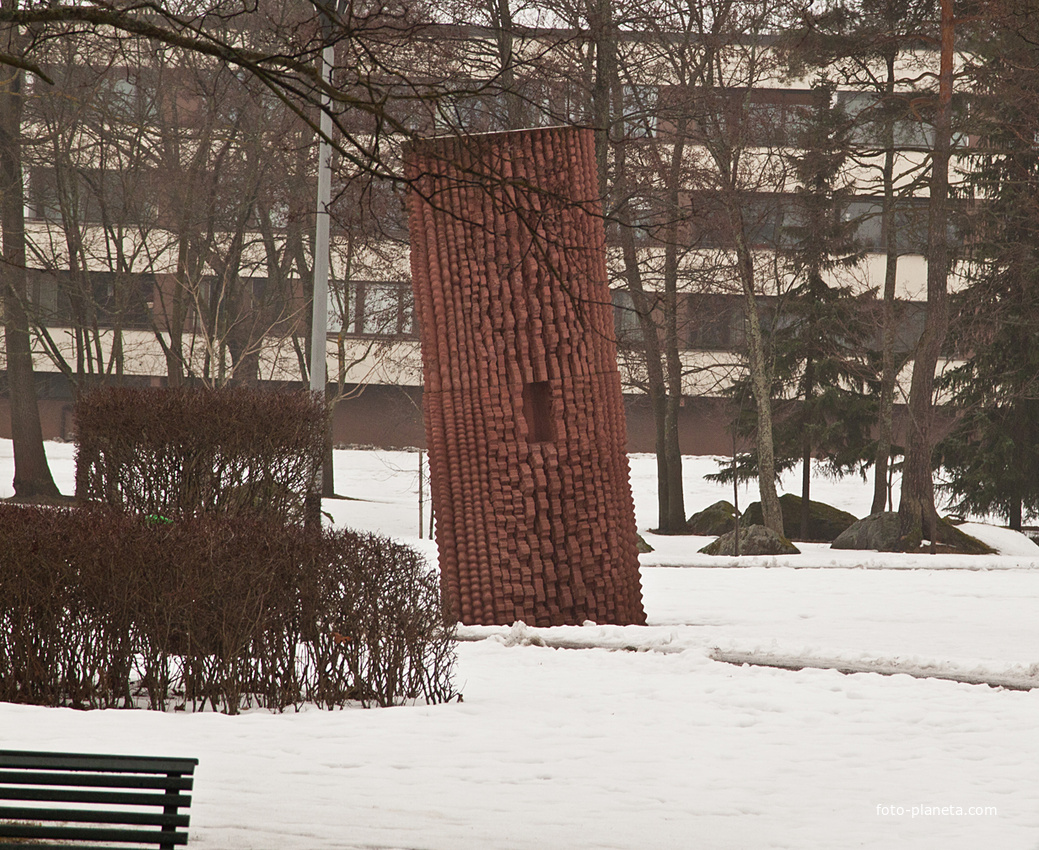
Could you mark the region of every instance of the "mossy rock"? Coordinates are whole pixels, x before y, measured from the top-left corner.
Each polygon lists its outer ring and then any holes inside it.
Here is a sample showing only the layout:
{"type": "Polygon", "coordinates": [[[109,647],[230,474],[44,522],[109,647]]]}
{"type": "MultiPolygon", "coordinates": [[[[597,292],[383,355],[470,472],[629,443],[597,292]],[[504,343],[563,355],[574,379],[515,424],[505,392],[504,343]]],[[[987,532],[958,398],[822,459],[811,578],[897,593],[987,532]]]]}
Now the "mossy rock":
{"type": "Polygon", "coordinates": [[[946,551],[961,554],[982,555],[997,554],[996,550],[974,537],[959,529],[947,519],[939,518],[938,525],[938,543],[946,547],[946,551]]]}
{"type": "MultiPolygon", "coordinates": [[[[885,512],[872,515],[856,522],[832,542],[832,549],[864,549],[886,552],[909,551],[929,551],[929,544],[910,546],[907,551],[907,543],[901,536],[899,514],[895,512],[885,512]]],[[[995,550],[976,538],[963,532],[947,519],[939,519],[937,543],[943,553],[981,555],[996,554],[995,550]]]]}
{"type": "Polygon", "coordinates": [[[690,534],[709,536],[717,536],[722,535],[734,529],[737,510],[729,501],[721,500],[694,514],[687,521],[687,529],[690,534]]]}
{"type": "MultiPolygon", "coordinates": [[[[739,534],[740,546],[740,555],[777,555],[800,554],[799,550],[785,537],[760,524],[746,526],[741,526],[739,534]]],[[[736,532],[731,531],[701,549],[700,553],[711,555],[736,556],[736,532]]]]}
{"type": "Polygon", "coordinates": [[[831,548],[850,550],[872,550],[884,552],[900,551],[900,528],[898,512],[878,512],[855,522],[842,532],[831,544],[831,548]]]}
{"type": "Polygon", "coordinates": [[[642,535],[637,533],[636,538],[637,550],[640,554],[653,552],[654,548],[644,539],[642,535]]]}
{"type": "MultiPolygon", "coordinates": [[[[808,533],[804,540],[812,542],[831,542],[850,526],[858,520],[854,515],[821,502],[810,500],[808,533]]],[[[802,497],[792,494],[783,494],[779,499],[783,520],[785,536],[793,540],[800,540],[802,497]]],[[[750,505],[742,517],[742,522],[749,524],[763,524],[763,517],[760,501],[750,505]]]]}

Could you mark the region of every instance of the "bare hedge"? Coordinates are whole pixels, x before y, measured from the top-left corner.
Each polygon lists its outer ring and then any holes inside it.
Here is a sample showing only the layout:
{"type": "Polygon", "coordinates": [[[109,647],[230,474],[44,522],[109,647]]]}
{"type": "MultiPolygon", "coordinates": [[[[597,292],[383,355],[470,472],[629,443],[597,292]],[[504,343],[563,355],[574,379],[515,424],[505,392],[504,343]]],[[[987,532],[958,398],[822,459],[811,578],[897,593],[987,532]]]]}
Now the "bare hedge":
{"type": "Polygon", "coordinates": [[[93,708],[125,706],[210,708],[232,714],[252,705],[279,710],[310,701],[330,708],[358,700],[365,705],[393,705],[421,699],[433,703],[453,699],[454,634],[441,612],[437,579],[414,550],[390,540],[348,531],[308,536],[302,528],[241,516],[203,515],[164,525],[96,506],[69,510],[0,505],[0,701],[93,708]]]}
{"type": "Polygon", "coordinates": [[[320,467],[328,428],[325,406],[315,395],[305,392],[282,393],[243,389],[101,387],[83,395],[76,403],[77,452],[76,497],[135,513],[176,518],[204,513],[261,514],[287,522],[302,522],[304,499],[320,467]]]}

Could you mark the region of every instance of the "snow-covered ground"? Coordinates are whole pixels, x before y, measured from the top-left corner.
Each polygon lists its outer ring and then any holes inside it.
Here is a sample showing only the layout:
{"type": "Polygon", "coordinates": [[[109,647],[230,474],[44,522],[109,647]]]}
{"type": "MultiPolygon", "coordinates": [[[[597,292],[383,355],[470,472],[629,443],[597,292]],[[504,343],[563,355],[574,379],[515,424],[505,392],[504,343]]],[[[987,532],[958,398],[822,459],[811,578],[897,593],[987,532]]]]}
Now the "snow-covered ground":
{"type": "MultiPolygon", "coordinates": [[[[641,558],[648,627],[462,629],[457,677],[465,701],[444,706],[242,715],[53,710],[0,704],[0,747],[189,755],[199,757],[190,847],[233,850],[538,848],[665,848],[834,850],[838,848],[1039,848],[1039,693],[921,678],[927,672],[1009,675],[1039,683],[1039,547],[1016,535],[983,528],[971,530],[1007,554],[973,558],[841,553],[808,544],[801,556],[731,559],[697,555],[706,539],[645,536],[658,549],[641,558]],[[737,666],[710,659],[717,650],[820,665],[877,665],[914,674],[889,676],[737,666]]],[[[334,522],[390,534],[436,556],[430,541],[418,539],[418,453],[342,451],[336,453],[336,490],[352,499],[325,502],[334,522]]],[[[857,479],[817,479],[814,495],[860,516],[868,510],[871,488],[857,479]]],[[[701,480],[715,465],[708,458],[686,459],[687,506],[690,513],[732,492],[701,480]]],[[[653,458],[632,457],[637,518],[642,532],[655,524],[653,458]]],[[[72,491],[74,451],[70,445],[47,445],[60,488],[72,491]]],[[[11,494],[11,444],[0,441],[0,496],[11,494]]],[[[741,506],[755,499],[744,489],[741,506]]]]}

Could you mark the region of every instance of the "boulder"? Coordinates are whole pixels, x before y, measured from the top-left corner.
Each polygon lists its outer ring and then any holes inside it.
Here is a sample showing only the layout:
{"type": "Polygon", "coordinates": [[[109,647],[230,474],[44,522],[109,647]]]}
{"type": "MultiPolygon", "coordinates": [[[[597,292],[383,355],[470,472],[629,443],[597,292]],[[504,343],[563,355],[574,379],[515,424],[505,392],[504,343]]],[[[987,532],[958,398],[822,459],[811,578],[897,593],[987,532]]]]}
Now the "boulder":
{"type": "Polygon", "coordinates": [[[945,550],[961,554],[984,555],[997,553],[994,548],[961,530],[947,519],[939,518],[938,527],[938,542],[948,548],[945,550]]]}
{"type": "Polygon", "coordinates": [[[639,554],[653,552],[654,548],[645,540],[641,534],[636,533],[636,538],[637,550],[639,554]]]}
{"type": "MultiPolygon", "coordinates": [[[[868,549],[887,552],[905,551],[906,542],[901,539],[899,516],[897,512],[884,512],[871,515],[853,524],[832,543],[832,548],[843,549],[868,549]]],[[[948,519],[939,519],[937,541],[943,552],[962,554],[993,554],[995,550],[976,538],[958,529],[948,519]]],[[[918,551],[929,551],[929,544],[925,543],[918,551]]]]}
{"type": "MultiPolygon", "coordinates": [[[[800,554],[799,550],[786,538],[779,535],[763,525],[754,524],[740,528],[740,555],[775,555],[800,554]]],[[[735,544],[735,532],[731,531],[699,550],[703,554],[732,556],[736,555],[735,544]]]]}
{"type": "Polygon", "coordinates": [[[737,513],[736,509],[729,501],[721,500],[694,514],[687,521],[687,529],[690,534],[710,536],[719,536],[733,530],[737,513]]]}
{"type": "Polygon", "coordinates": [[[831,544],[831,548],[840,549],[850,549],[873,550],[885,552],[900,551],[899,517],[897,512],[879,512],[857,521],[844,530],[831,544]]]}
{"type": "MultiPolygon", "coordinates": [[[[831,542],[858,519],[854,515],[821,502],[810,500],[808,533],[804,540],[815,542],[831,542]]],[[[800,540],[802,497],[792,494],[783,494],[779,499],[783,519],[785,536],[794,540],[800,540]]],[[[742,517],[742,521],[751,524],[761,524],[763,519],[760,501],[750,505],[742,517]]]]}

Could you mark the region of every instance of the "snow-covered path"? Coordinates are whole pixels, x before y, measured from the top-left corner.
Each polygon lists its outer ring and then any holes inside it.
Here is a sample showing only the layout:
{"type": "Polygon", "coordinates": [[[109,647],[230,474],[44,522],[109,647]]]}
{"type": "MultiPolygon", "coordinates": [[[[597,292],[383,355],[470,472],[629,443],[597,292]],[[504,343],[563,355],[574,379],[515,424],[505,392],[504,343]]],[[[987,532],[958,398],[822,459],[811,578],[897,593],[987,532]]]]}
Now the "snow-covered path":
{"type": "MultiPolygon", "coordinates": [[[[911,666],[1026,672],[1039,662],[1039,552],[942,565],[858,554],[835,565],[823,547],[771,564],[724,568],[728,560],[697,557],[693,541],[670,539],[643,561],[644,590],[650,625],[644,628],[598,626],[542,631],[522,627],[465,631],[457,671],[464,702],[432,707],[241,715],[52,710],[0,704],[0,748],[69,749],[199,756],[190,846],[207,850],[303,850],[307,848],[421,848],[425,850],[591,848],[818,849],[1039,848],[1039,691],[1023,692],[901,676],[740,667],[709,660],[712,647],[818,658],[893,659],[911,666]],[[533,645],[546,639],[590,648],[556,649],[533,645]]],[[[339,522],[370,528],[419,544],[417,532],[416,455],[341,451],[338,491],[369,500],[325,503],[339,522]]],[[[640,528],[652,523],[647,466],[639,456],[633,460],[640,528]]],[[[699,459],[689,460],[690,512],[725,495],[698,481],[699,459]]],[[[867,487],[819,481],[817,493],[844,507],[867,487]]],[[[71,448],[49,445],[59,482],[71,482],[71,448]]],[[[8,444],[0,443],[0,486],[11,480],[8,444]]]]}

